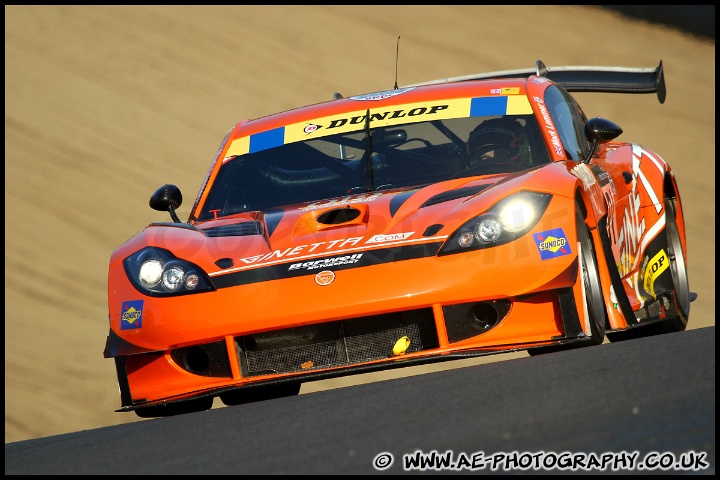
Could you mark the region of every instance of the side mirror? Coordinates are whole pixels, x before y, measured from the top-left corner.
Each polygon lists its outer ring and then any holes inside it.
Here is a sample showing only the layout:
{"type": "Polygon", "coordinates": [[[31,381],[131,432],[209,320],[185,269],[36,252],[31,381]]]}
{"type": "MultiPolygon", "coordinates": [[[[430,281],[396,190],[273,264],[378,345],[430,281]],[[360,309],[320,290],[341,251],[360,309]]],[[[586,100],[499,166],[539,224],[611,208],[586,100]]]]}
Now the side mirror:
{"type": "Polygon", "coordinates": [[[592,143],[589,155],[583,161],[583,163],[588,163],[594,154],[599,143],[613,140],[623,133],[622,129],[611,121],[599,117],[589,119],[585,125],[585,133],[587,140],[592,143]]]}
{"type": "Polygon", "coordinates": [[[150,199],[149,206],[154,209],[160,211],[168,211],[175,223],[182,223],[178,217],[175,210],[182,204],[182,195],[180,190],[177,186],[170,184],[166,184],[156,190],[150,199]]]}

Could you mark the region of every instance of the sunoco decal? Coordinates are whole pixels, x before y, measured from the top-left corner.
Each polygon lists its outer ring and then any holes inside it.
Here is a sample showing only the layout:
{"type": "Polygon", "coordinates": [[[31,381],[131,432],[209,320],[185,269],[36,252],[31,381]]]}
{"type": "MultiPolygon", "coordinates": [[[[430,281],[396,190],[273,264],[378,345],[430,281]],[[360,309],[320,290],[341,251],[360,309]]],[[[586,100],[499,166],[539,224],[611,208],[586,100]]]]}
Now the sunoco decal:
{"type": "Polygon", "coordinates": [[[559,228],[533,234],[533,238],[540,253],[541,259],[545,260],[562,256],[572,253],[566,236],[562,228],[559,228]]]}
{"type": "Polygon", "coordinates": [[[652,258],[647,264],[644,269],[643,279],[642,281],[644,289],[654,298],[656,298],[656,294],[654,290],[654,284],[656,280],[668,267],[669,263],[665,250],[662,250],[652,258]]]}
{"type": "MultiPolygon", "coordinates": [[[[415,122],[489,115],[511,115],[532,114],[532,109],[526,95],[503,95],[495,96],[442,100],[384,107],[371,111],[369,121],[371,128],[398,125],[415,122]]],[[[365,109],[340,115],[317,118],[236,139],[230,145],[225,155],[225,162],[230,157],[256,152],[286,144],[337,134],[362,130],[366,122],[367,109],[365,109]]],[[[397,91],[393,90],[386,92],[380,92],[370,95],[375,96],[397,91]]]]}
{"type": "Polygon", "coordinates": [[[142,328],[143,300],[131,301],[123,302],[121,312],[121,330],[137,329],[142,328]]]}

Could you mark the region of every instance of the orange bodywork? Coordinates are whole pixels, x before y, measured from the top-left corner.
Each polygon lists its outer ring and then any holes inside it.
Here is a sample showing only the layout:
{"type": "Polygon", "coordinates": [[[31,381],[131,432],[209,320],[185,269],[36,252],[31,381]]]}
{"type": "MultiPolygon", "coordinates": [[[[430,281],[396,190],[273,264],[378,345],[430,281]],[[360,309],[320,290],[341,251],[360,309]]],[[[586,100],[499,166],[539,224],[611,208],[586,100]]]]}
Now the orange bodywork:
{"type": "MultiPolygon", "coordinates": [[[[252,385],[302,381],[463,357],[584,341],[591,335],[584,286],[580,278],[577,208],[582,210],[596,254],[608,329],[621,330],[637,322],[616,298],[620,288],[634,311],[651,298],[643,288],[643,253],[664,226],[663,192],[669,182],[676,189],[669,167],[652,151],[624,143],[603,143],[590,165],[567,159],[542,98],[549,81],[517,78],[433,85],[333,101],[237,124],[223,141],[186,223],[153,223],[120,247],[111,255],[108,278],[109,336],[104,356],[116,359],[125,410],[212,395],[252,385]],[[253,142],[280,130],[287,145],[314,134],[321,138],[330,127],[359,129],[365,109],[375,124],[391,127],[426,116],[432,119],[471,115],[477,98],[501,101],[508,112],[536,116],[549,157],[549,164],[514,174],[475,175],[409,187],[360,192],[269,209],[231,213],[208,206],[222,167],[253,151],[253,142]],[[540,193],[548,198],[541,217],[518,238],[492,247],[449,254],[444,248],[463,226],[510,196],[540,193]],[[207,289],[168,295],[140,288],[129,261],[148,249],[159,249],[201,271],[207,289]],[[214,234],[253,226],[257,231],[214,234]],[[392,350],[406,336],[400,354],[392,350]],[[602,175],[590,166],[601,165],[602,175]]],[[[677,216],[685,250],[682,211],[678,200],[677,216]]]]}

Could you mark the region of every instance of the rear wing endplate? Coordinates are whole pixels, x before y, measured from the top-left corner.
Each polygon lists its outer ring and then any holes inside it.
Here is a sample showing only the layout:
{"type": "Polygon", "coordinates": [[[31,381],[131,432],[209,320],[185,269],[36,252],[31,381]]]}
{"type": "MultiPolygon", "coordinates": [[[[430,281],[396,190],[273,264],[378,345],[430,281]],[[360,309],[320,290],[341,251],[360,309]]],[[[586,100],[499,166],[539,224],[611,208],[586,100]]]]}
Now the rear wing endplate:
{"type": "Polygon", "coordinates": [[[569,92],[595,92],[641,94],[656,93],[660,104],[664,103],[666,96],[666,91],[662,61],[654,68],[599,67],[589,66],[566,66],[547,68],[542,61],[536,60],[536,69],[520,69],[476,74],[429,81],[405,86],[412,87],[464,81],[509,78],[525,78],[531,75],[544,77],[560,85],[569,92]]]}

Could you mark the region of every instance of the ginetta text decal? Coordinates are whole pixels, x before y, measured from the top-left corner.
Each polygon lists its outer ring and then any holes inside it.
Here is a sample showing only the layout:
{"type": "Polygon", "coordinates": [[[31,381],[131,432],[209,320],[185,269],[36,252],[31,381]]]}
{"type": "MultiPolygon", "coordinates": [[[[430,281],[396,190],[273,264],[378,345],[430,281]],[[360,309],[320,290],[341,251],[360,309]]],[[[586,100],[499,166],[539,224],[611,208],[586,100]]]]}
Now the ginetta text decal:
{"type": "Polygon", "coordinates": [[[340,248],[357,245],[364,237],[355,237],[343,239],[333,240],[325,242],[319,242],[306,245],[300,245],[283,250],[276,250],[266,254],[238,259],[245,264],[252,264],[266,261],[272,259],[278,259],[298,255],[303,255],[314,252],[319,249],[322,250],[331,250],[336,248],[340,248]]]}
{"type": "Polygon", "coordinates": [[[541,98],[534,96],[533,99],[537,104],[545,123],[546,130],[550,136],[553,147],[557,156],[564,158],[565,156],[564,150],[562,146],[556,129],[543,100],[541,98]]]}

